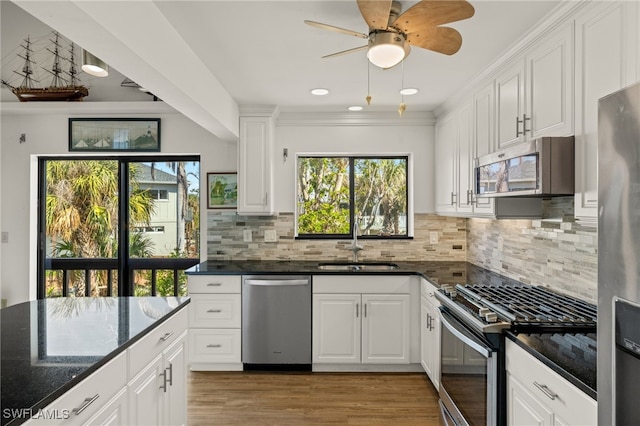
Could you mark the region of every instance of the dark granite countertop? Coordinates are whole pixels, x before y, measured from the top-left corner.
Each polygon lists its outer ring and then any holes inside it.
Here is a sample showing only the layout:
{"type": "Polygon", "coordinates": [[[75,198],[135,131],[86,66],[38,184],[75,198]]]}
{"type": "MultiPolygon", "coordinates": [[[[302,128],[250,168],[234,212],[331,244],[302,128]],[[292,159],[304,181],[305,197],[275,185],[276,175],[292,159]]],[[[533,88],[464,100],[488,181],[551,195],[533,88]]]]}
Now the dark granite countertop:
{"type": "Polygon", "coordinates": [[[378,275],[382,274],[393,275],[421,275],[436,285],[464,283],[469,283],[491,285],[513,285],[516,281],[467,262],[455,261],[411,261],[407,262],[395,261],[390,262],[398,265],[398,269],[383,271],[364,270],[360,271],[346,271],[324,270],[319,269],[318,265],[322,263],[332,263],[332,261],[269,261],[238,260],[234,261],[205,261],[186,270],[186,274],[221,275],[254,274],[268,275],[273,274],[342,275],[378,275]]]}
{"type": "Polygon", "coordinates": [[[1,310],[1,388],[2,425],[16,425],[28,420],[24,418],[12,418],[10,410],[31,410],[35,413],[49,404],[174,314],[189,302],[190,298],[133,297],[127,298],[107,297],[101,298],[53,298],[22,303],[1,310]]]}
{"type": "MultiPolygon", "coordinates": [[[[235,261],[209,261],[201,263],[187,270],[188,274],[234,275],[239,274],[310,274],[314,275],[327,274],[339,275],[358,274],[420,275],[437,285],[449,284],[518,285],[518,281],[503,276],[467,262],[428,261],[420,262],[410,262],[394,261],[400,268],[388,271],[335,271],[319,270],[318,265],[323,262],[330,263],[332,261],[268,261],[239,260],[235,261]]],[[[596,334],[517,334],[509,332],[507,336],[538,359],[596,400],[596,334]]]]}
{"type": "Polygon", "coordinates": [[[507,338],[514,342],[557,373],[594,399],[597,399],[596,384],[597,342],[596,333],[551,333],[535,334],[506,332],[507,338]]]}

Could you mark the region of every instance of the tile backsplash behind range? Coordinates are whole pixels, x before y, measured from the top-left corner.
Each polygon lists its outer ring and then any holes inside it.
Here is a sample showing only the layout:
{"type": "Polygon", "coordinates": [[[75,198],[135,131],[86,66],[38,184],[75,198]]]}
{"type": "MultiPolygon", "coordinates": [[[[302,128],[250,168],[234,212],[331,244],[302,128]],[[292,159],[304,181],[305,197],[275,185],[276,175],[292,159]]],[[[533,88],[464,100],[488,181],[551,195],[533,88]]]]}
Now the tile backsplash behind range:
{"type": "MultiPolygon", "coordinates": [[[[320,260],[347,261],[352,259],[352,253],[348,250],[352,240],[295,240],[294,235],[294,213],[281,213],[275,216],[239,216],[233,212],[208,212],[207,214],[207,259],[212,260],[228,260],[232,259],[255,260],[320,260]],[[265,230],[276,230],[276,242],[265,242],[265,230]],[[244,242],[243,230],[251,230],[252,242],[244,242]]],[[[359,261],[423,261],[427,260],[462,261],[466,260],[466,219],[445,217],[427,214],[414,214],[414,239],[390,240],[370,240],[362,239],[358,242],[365,247],[359,254],[359,261]],[[438,233],[438,243],[430,244],[430,235],[433,231],[438,233]]]]}
{"type": "Polygon", "coordinates": [[[503,220],[471,219],[467,220],[467,261],[493,271],[525,283],[544,286],[575,297],[595,303],[597,299],[597,229],[581,225],[573,219],[573,197],[555,199],[544,203],[545,217],[555,218],[551,220],[503,220]]]}

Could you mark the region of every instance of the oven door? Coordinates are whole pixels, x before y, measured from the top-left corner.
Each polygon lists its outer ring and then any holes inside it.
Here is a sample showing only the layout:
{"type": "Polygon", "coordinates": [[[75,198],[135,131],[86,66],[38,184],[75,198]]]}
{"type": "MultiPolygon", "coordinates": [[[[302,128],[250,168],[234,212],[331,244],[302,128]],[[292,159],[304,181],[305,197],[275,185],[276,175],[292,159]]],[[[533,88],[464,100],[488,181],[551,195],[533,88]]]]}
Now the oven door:
{"type": "Polygon", "coordinates": [[[498,384],[498,356],[495,348],[489,342],[472,332],[446,310],[441,307],[441,376],[439,392],[443,422],[448,425],[460,426],[469,425],[475,426],[494,425],[498,424],[497,388],[498,384]]]}

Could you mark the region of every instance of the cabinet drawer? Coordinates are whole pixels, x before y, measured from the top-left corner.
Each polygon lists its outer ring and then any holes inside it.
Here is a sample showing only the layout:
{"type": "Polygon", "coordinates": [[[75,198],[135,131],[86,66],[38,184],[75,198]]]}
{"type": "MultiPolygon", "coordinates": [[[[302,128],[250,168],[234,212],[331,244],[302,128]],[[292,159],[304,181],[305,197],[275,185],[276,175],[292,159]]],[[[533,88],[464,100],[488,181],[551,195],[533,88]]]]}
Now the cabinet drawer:
{"type": "Polygon", "coordinates": [[[388,275],[313,275],[313,293],[330,293],[334,294],[355,293],[365,293],[370,294],[379,293],[384,294],[409,293],[411,284],[412,276],[388,275]]]}
{"type": "Polygon", "coordinates": [[[241,362],[241,329],[191,329],[189,333],[189,344],[190,362],[195,363],[201,362],[204,363],[237,363],[241,362]]]}
{"type": "Polygon", "coordinates": [[[199,295],[193,295],[189,307],[189,326],[192,328],[241,328],[241,294],[201,294],[199,295]]]}
{"type": "Polygon", "coordinates": [[[110,361],[48,406],[42,412],[43,418],[34,418],[25,423],[29,425],[51,425],[82,424],[95,414],[120,390],[126,386],[127,376],[127,354],[123,352],[110,361]],[[81,410],[76,414],[75,410],[81,410]]]}
{"type": "Polygon", "coordinates": [[[128,351],[129,355],[129,379],[133,378],[139,372],[155,357],[171,345],[171,343],[185,331],[188,323],[187,310],[183,308],[178,312],[131,346],[128,351]]]}
{"type": "Polygon", "coordinates": [[[554,414],[568,424],[597,425],[597,403],[586,394],[514,343],[507,339],[506,346],[506,369],[509,375],[515,377],[526,390],[550,409],[554,414]]]}
{"type": "Polygon", "coordinates": [[[188,275],[188,290],[189,294],[202,293],[241,293],[241,275],[202,275],[188,275]]]}

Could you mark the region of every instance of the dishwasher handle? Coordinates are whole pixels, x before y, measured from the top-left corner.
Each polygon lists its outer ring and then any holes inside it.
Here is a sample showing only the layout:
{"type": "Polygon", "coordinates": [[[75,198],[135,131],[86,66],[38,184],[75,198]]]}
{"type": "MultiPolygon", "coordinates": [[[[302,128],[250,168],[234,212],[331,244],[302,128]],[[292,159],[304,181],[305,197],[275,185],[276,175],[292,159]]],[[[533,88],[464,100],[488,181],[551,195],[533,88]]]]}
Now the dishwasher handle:
{"type": "Polygon", "coordinates": [[[247,279],[243,281],[248,285],[257,286],[301,286],[310,284],[309,280],[303,279],[293,279],[289,280],[285,279],[272,280],[266,279],[247,279]]]}

